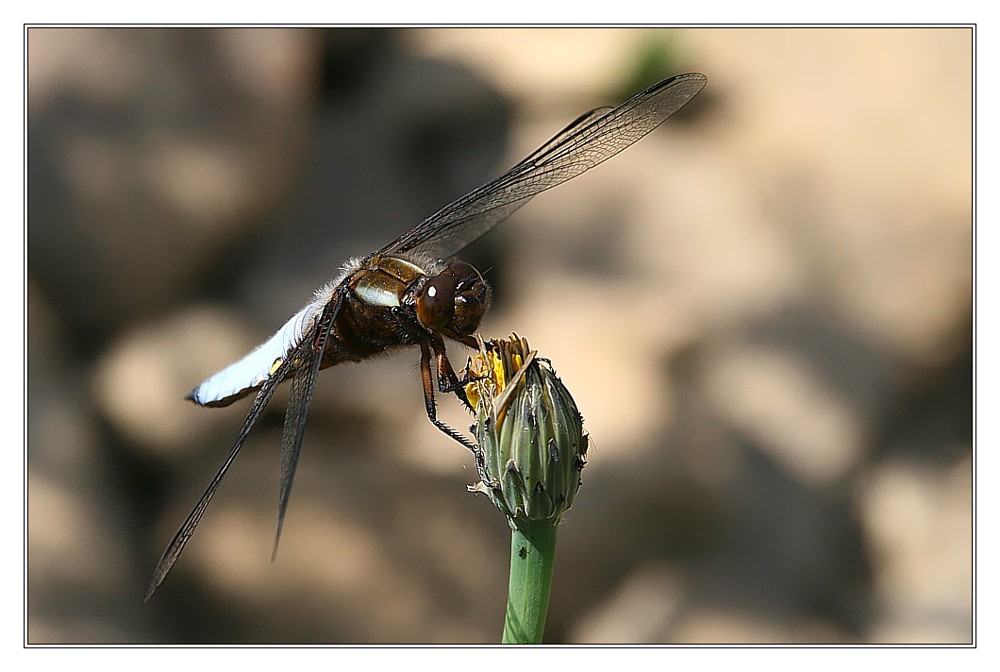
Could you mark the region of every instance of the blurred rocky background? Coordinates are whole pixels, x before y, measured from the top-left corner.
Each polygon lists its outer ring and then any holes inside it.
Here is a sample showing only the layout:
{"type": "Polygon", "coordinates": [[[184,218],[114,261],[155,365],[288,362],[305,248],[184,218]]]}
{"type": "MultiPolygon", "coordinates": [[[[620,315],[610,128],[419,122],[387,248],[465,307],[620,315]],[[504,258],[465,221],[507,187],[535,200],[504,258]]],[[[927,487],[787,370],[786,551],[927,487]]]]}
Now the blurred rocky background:
{"type": "MultiPolygon", "coordinates": [[[[28,33],[28,638],[31,643],[487,643],[499,641],[505,598],[509,532],[485,499],[465,492],[476,476],[470,457],[424,418],[416,352],[328,370],[320,378],[278,559],[271,564],[283,398],[274,399],[184,553],[148,607],[140,604],[152,567],[231,446],[248,404],[212,411],[182,400],[193,386],[270,335],[348,258],[381,246],[449,201],[500,173],[588,108],[620,101],[665,76],[690,70],[708,74],[709,88],[663,127],[606,165],[538,198],[465,254],[496,285],[496,304],[481,331],[495,338],[517,330],[556,365],[586,417],[594,442],[580,495],[562,530],[546,640],[553,643],[963,643],[972,638],[971,31],[960,29],[33,29],[28,33]]],[[[444,401],[444,417],[462,428],[471,420],[453,401],[444,401]]]]}

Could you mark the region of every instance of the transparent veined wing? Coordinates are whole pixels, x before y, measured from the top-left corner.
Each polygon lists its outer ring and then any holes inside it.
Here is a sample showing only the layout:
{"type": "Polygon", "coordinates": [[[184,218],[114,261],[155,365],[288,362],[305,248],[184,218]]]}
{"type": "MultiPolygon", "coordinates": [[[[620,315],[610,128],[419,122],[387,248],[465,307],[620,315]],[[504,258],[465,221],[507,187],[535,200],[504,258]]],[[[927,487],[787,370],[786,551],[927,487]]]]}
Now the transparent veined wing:
{"type": "Polygon", "coordinates": [[[413,252],[443,259],[453,256],[509,216],[534,196],[578,176],[629,147],[661,124],[702,90],[708,78],[700,73],[687,73],[665,79],[614,108],[599,108],[580,117],[503,175],[446,206],[382,249],[381,254],[413,252]]]}

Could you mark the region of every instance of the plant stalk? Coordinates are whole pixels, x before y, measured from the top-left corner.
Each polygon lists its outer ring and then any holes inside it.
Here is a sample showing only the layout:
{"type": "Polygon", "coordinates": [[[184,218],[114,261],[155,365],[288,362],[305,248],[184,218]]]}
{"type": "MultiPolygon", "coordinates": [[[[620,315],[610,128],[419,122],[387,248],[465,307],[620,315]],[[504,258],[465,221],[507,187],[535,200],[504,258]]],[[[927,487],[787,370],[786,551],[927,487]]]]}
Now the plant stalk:
{"type": "Polygon", "coordinates": [[[509,644],[537,644],[542,642],[549,600],[555,552],[557,519],[535,520],[513,519],[508,599],[502,643],[509,644]]]}

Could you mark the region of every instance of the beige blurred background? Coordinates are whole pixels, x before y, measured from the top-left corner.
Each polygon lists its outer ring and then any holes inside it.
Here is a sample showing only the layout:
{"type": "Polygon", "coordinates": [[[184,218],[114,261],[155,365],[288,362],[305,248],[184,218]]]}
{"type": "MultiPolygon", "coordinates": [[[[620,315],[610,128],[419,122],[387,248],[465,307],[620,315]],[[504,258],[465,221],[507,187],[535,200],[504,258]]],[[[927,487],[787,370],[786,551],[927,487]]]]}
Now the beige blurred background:
{"type": "MultiPolygon", "coordinates": [[[[462,256],[488,272],[497,300],[481,331],[494,338],[516,330],[550,359],[576,397],[594,442],[579,498],[562,527],[546,642],[560,643],[963,643],[972,639],[971,31],[967,29],[31,29],[28,34],[28,638],[31,643],[491,643],[500,640],[509,538],[501,515],[464,489],[476,479],[471,458],[424,418],[416,352],[325,371],[320,378],[277,562],[268,561],[276,514],[282,398],[276,398],[244,449],[184,554],[148,607],[140,604],[154,562],[227,453],[248,406],[204,410],[182,400],[193,386],[268,336],[350,257],[379,247],[449,201],[500,173],[588,108],[616,103],[667,75],[694,70],[709,75],[708,89],[660,129],[606,165],[539,197],[462,256]]],[[[442,414],[461,428],[471,419],[447,401],[442,414]]]]}

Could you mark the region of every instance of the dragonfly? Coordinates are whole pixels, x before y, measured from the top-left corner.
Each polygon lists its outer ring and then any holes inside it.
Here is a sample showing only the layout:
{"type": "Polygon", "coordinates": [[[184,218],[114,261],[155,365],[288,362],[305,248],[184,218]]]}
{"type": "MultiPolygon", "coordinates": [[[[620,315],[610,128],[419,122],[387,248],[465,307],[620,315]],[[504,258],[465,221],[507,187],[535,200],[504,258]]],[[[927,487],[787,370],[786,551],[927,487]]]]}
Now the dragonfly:
{"type": "Polygon", "coordinates": [[[213,497],[275,391],[286,380],[290,385],[281,441],[278,517],[271,561],[276,554],[319,370],[345,362],[359,362],[398,348],[418,347],[425,412],[434,426],[472,451],[481,467],[481,455],[473,442],[437,418],[435,388],[442,394],[454,393],[468,405],[461,380],[448,360],[445,339],[476,349],[474,334],[490,306],[492,290],[476,268],[453,257],[540,193],[578,176],[636,143],[696,96],[707,85],[707,77],[697,72],[669,76],[614,108],[602,107],[585,113],[504,174],[450,203],[374,253],[345,261],[336,277],[315,292],[313,299],[258,348],[204,381],[186,396],[196,404],[209,407],[227,406],[252,394],[256,394],[234,444],[205,491],[165,549],[154,570],[143,603],[147,603],[181,555],[213,497]]]}

